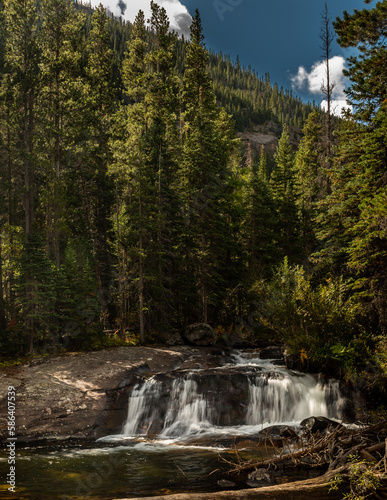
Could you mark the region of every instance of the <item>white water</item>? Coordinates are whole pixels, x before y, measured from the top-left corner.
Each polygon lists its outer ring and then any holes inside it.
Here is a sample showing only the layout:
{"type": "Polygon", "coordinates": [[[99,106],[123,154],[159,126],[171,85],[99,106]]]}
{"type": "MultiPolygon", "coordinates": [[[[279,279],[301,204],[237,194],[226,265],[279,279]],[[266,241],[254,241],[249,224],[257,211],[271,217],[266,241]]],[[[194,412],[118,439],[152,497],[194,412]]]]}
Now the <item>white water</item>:
{"type": "MultiPolygon", "coordinates": [[[[134,389],[129,399],[128,415],[121,438],[131,438],[150,435],[166,443],[186,440],[192,438],[222,435],[252,435],[269,426],[290,424],[297,425],[304,419],[313,416],[321,416],[341,420],[345,401],[340,392],[338,382],[333,380],[325,384],[310,375],[290,371],[283,367],[275,366],[271,361],[261,360],[257,357],[249,358],[239,355],[234,357],[235,365],[227,365],[235,370],[235,366],[247,369],[252,366],[254,371],[246,373],[246,382],[248,386],[248,398],[246,402],[245,419],[243,423],[235,426],[231,420],[227,425],[220,425],[219,421],[222,405],[229,403],[230,396],[227,390],[217,392],[212,389],[212,394],[201,393],[196,379],[201,370],[195,370],[189,373],[184,373],[173,381],[168,394],[163,383],[152,378],[134,389]],[[152,426],[157,420],[160,427],[160,401],[164,399],[163,428],[154,435],[152,426]]],[[[217,374],[216,368],[212,373],[217,374]]]]}

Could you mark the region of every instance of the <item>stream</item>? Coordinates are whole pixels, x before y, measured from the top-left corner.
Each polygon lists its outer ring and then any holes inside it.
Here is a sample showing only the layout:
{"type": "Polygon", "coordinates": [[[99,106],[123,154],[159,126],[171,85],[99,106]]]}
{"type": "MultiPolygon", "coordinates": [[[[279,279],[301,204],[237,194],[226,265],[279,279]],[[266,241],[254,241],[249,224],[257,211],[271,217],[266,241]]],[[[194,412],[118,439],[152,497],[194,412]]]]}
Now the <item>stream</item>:
{"type": "MultiPolygon", "coordinates": [[[[119,434],[99,438],[93,447],[38,447],[17,449],[17,473],[18,499],[41,500],[75,500],[81,498],[100,500],[128,498],[184,492],[218,491],[222,489],[217,483],[229,466],[223,459],[236,462],[236,448],[240,458],[266,457],[275,451],[267,447],[259,447],[259,441],[270,427],[288,425],[299,431],[301,421],[311,416],[323,416],[339,421],[345,420],[349,402],[341,393],[339,382],[288,370],[273,360],[260,360],[258,352],[237,352],[231,356],[223,366],[182,370],[149,376],[135,386],[129,398],[127,418],[119,434]]],[[[11,498],[6,484],[0,484],[0,499],[11,498]]],[[[6,453],[0,452],[0,470],[8,469],[6,453]]]]}

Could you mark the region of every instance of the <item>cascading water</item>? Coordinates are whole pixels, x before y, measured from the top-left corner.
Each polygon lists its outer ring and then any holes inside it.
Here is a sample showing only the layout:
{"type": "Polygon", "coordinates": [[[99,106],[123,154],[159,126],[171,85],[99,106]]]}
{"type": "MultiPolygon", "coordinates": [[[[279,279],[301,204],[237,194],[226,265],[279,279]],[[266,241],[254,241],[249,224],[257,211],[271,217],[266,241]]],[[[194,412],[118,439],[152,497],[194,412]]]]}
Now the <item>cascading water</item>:
{"type": "Polygon", "coordinates": [[[146,436],[166,440],[183,440],[212,435],[244,435],[253,434],[269,426],[281,424],[297,424],[302,420],[311,416],[321,416],[341,420],[346,402],[340,392],[338,381],[330,381],[326,383],[310,375],[291,371],[266,361],[255,358],[249,360],[240,356],[235,356],[235,363],[212,369],[185,371],[177,371],[167,376],[157,375],[135,387],[129,399],[128,416],[123,429],[123,437],[146,436]]]}

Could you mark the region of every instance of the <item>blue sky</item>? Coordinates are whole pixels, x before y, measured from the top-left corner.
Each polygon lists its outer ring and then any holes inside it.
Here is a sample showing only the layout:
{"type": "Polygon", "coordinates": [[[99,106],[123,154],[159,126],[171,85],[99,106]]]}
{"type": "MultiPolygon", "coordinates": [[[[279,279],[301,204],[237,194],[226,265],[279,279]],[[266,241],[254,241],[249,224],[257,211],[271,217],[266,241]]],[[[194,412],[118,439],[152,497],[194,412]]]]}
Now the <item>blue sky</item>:
{"type": "MultiPolygon", "coordinates": [[[[324,77],[324,68],[321,64],[321,54],[319,34],[321,23],[321,15],[326,0],[160,0],[156,2],[165,7],[171,20],[172,27],[180,32],[187,32],[190,21],[189,14],[193,15],[197,7],[200,11],[203,23],[206,46],[210,49],[228,54],[235,60],[238,54],[242,65],[249,65],[261,75],[270,73],[272,83],[277,82],[279,86],[290,89],[305,100],[316,100],[317,104],[323,100],[320,92],[321,82],[324,77]]],[[[349,53],[333,43],[331,71],[337,84],[335,89],[338,106],[344,98],[343,91],[346,83],[341,74],[349,53]]],[[[332,19],[342,15],[344,9],[351,13],[355,9],[362,9],[366,7],[363,0],[327,0],[329,12],[332,19]]],[[[124,0],[126,7],[124,18],[132,21],[139,8],[149,12],[150,0],[124,0]]],[[[118,0],[101,0],[114,14],[119,14],[118,0]]],[[[92,5],[97,5],[100,0],[91,0],[92,5]]]]}

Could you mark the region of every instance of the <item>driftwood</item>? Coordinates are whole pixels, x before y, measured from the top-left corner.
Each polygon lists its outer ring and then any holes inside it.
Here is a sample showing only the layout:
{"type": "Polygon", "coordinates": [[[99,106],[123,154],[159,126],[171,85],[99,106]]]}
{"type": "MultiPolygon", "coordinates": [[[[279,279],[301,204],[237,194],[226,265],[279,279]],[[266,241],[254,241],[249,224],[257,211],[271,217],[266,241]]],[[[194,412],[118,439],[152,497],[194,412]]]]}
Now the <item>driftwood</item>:
{"type": "MultiPolygon", "coordinates": [[[[382,460],[387,462],[387,451],[386,446],[387,438],[383,437],[383,441],[379,441],[381,434],[387,434],[387,432],[381,432],[380,425],[356,430],[350,430],[344,427],[337,428],[332,432],[322,435],[318,433],[311,435],[306,439],[304,434],[297,443],[285,441],[282,449],[277,449],[277,455],[273,458],[261,461],[252,460],[244,462],[233,463],[222,459],[232,466],[229,472],[230,475],[245,473],[264,467],[275,467],[280,464],[287,466],[308,465],[314,467],[325,466],[330,470],[335,470],[347,464],[351,456],[358,456],[367,462],[376,463],[382,460]],[[289,450],[286,454],[285,449],[289,450]]],[[[387,431],[387,421],[385,430],[387,431]]]]}
{"type": "Polygon", "coordinates": [[[256,500],[310,500],[311,496],[315,500],[342,500],[343,494],[339,491],[333,491],[329,492],[329,482],[334,476],[333,472],[328,472],[322,476],[312,479],[267,487],[246,489],[235,491],[224,491],[212,493],[188,493],[159,496],[131,499],[129,500],[235,500],[253,499],[256,500]]]}

